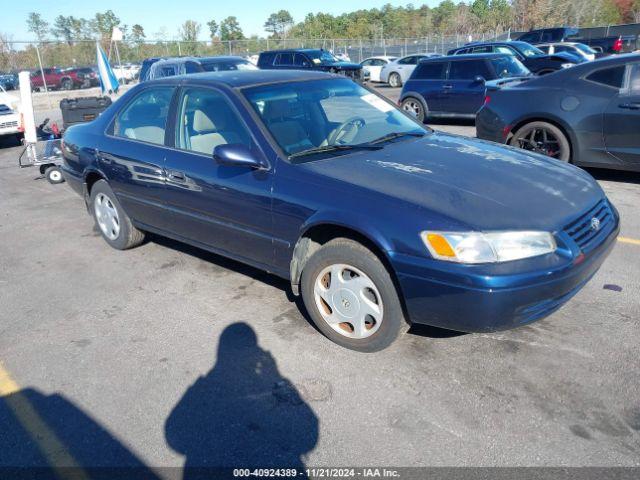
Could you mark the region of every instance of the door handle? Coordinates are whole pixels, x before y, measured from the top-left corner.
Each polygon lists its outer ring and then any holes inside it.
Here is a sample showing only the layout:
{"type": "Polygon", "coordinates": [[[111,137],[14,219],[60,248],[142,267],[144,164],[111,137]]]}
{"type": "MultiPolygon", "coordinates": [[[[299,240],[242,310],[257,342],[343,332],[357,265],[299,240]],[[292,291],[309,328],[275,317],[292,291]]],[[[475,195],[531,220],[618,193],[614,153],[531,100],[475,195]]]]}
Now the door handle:
{"type": "Polygon", "coordinates": [[[639,110],[640,108],[640,103],[635,102],[633,103],[628,103],[620,104],[619,107],[620,108],[635,110],[639,110]]]}
{"type": "Polygon", "coordinates": [[[174,181],[179,182],[183,182],[186,180],[186,176],[183,172],[175,171],[168,171],[167,174],[168,178],[174,181]]]}
{"type": "Polygon", "coordinates": [[[444,85],[443,88],[445,90],[449,90],[453,88],[453,85],[447,84],[448,85],[444,85]]]}

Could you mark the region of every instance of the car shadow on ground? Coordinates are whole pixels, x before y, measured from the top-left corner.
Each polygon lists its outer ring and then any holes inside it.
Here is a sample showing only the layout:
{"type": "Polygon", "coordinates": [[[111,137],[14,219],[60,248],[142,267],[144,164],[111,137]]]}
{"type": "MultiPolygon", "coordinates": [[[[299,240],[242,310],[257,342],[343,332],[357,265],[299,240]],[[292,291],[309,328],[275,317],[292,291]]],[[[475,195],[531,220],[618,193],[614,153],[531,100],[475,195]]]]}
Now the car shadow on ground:
{"type": "Polygon", "coordinates": [[[89,415],[60,393],[46,394],[34,388],[13,391],[0,397],[0,478],[10,478],[16,480],[42,478],[89,478],[96,480],[118,478],[144,478],[150,480],[159,480],[158,476],[121,442],[89,415]]]}
{"type": "Polygon", "coordinates": [[[243,321],[227,326],[220,336],[216,360],[212,369],[193,383],[174,407],[165,422],[165,435],[168,445],[174,450],[185,456],[184,479],[221,478],[222,471],[212,476],[211,467],[244,468],[296,468],[299,478],[304,470],[303,456],[316,446],[319,435],[319,420],[292,382],[282,376],[271,353],[262,349],[252,328],[243,321]]]}
{"type": "MultiPolygon", "coordinates": [[[[294,295],[289,282],[281,278],[245,264],[172,239],[152,234],[147,234],[147,241],[191,256],[216,265],[222,268],[230,270],[283,291],[289,302],[294,303],[303,317],[315,330],[320,332],[311,319],[302,300],[301,296],[294,295]]],[[[437,327],[416,324],[411,326],[408,334],[429,338],[451,338],[467,334],[462,332],[458,332],[437,327]]]]}

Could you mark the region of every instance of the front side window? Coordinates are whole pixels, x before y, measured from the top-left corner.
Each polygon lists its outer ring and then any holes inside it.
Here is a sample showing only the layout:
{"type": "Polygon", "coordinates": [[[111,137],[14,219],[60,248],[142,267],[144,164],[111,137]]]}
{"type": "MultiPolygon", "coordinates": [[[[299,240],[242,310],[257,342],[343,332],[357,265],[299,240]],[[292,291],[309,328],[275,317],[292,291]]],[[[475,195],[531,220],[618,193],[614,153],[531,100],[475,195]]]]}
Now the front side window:
{"type": "Polygon", "coordinates": [[[114,135],[126,138],[160,145],[164,144],[167,117],[174,89],[170,87],[156,87],[144,90],[117,115],[114,127],[114,135]]]}
{"type": "Polygon", "coordinates": [[[536,47],[529,45],[522,45],[521,43],[520,48],[520,52],[526,57],[535,57],[540,56],[545,54],[541,50],[536,47]]]}
{"type": "Polygon", "coordinates": [[[453,61],[450,66],[449,79],[454,80],[474,80],[478,75],[486,79],[490,79],[492,76],[484,60],[467,60],[463,61],[453,61]]]}
{"type": "Polygon", "coordinates": [[[405,57],[398,61],[399,64],[408,65],[413,65],[417,64],[417,57],[413,56],[409,56],[411,57],[405,57]]]}
{"type": "Polygon", "coordinates": [[[304,67],[308,67],[309,63],[305,56],[301,54],[297,53],[294,56],[294,64],[297,66],[304,67]]]}
{"type": "Polygon", "coordinates": [[[293,54],[291,53],[280,53],[276,61],[277,66],[278,65],[287,66],[293,65],[293,54]]]}
{"type": "Polygon", "coordinates": [[[318,51],[311,51],[307,53],[312,59],[313,63],[332,64],[340,61],[332,54],[329,51],[322,50],[318,51]]]}
{"type": "Polygon", "coordinates": [[[597,70],[586,77],[587,80],[603,85],[619,89],[622,87],[625,73],[625,66],[623,65],[597,70]]]}
{"type": "Polygon", "coordinates": [[[477,46],[479,47],[475,47],[472,49],[472,53],[490,53],[493,51],[493,47],[491,46],[477,46]]]}
{"type": "Polygon", "coordinates": [[[490,59],[491,63],[498,78],[506,78],[513,77],[530,76],[531,73],[519,60],[512,56],[508,56],[506,57],[501,57],[490,59]]]}
{"type": "Polygon", "coordinates": [[[504,46],[496,46],[495,48],[495,52],[497,53],[501,53],[510,55],[515,56],[516,54],[516,52],[511,48],[504,46]]]}
{"type": "Polygon", "coordinates": [[[396,107],[348,79],[331,79],[252,87],[244,90],[245,96],[275,140],[287,155],[300,157],[309,152],[316,152],[321,155],[335,155],[344,153],[350,147],[364,146],[369,142],[374,142],[391,134],[397,134],[401,136],[425,135],[425,129],[399,111],[396,107]],[[331,148],[338,146],[346,149],[331,148]]]}
{"type": "Polygon", "coordinates": [[[540,37],[540,32],[532,32],[524,35],[518,39],[521,41],[530,43],[538,41],[540,37]]]}
{"type": "Polygon", "coordinates": [[[251,147],[251,138],[246,128],[228,102],[223,93],[209,89],[195,89],[187,89],[180,100],[176,136],[176,146],[181,149],[211,155],[216,146],[226,144],[241,144],[251,147]]]}

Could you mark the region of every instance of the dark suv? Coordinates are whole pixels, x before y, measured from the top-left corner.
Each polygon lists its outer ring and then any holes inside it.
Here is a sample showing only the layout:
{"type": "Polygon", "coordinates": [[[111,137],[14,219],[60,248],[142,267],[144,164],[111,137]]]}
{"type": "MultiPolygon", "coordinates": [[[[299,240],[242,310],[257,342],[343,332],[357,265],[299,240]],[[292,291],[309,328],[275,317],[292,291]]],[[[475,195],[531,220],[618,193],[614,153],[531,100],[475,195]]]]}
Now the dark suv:
{"type": "Polygon", "coordinates": [[[358,64],[341,61],[328,51],[321,49],[293,49],[289,50],[277,50],[262,52],[259,57],[258,66],[261,69],[292,69],[315,70],[342,74],[357,81],[362,80],[362,66],[358,64]]]}
{"type": "Polygon", "coordinates": [[[583,59],[565,52],[561,52],[550,55],[546,54],[541,50],[534,46],[522,41],[511,41],[507,42],[481,42],[469,44],[449,51],[447,55],[456,55],[474,53],[504,53],[513,55],[535,74],[539,75],[543,75],[575,65],[584,61],[583,59]]]}
{"type": "Polygon", "coordinates": [[[465,55],[426,59],[420,62],[403,88],[400,99],[402,109],[414,115],[422,122],[427,117],[462,117],[473,118],[484,102],[487,86],[528,79],[532,74],[524,65],[511,55],[503,54],[471,54],[465,55]]]}

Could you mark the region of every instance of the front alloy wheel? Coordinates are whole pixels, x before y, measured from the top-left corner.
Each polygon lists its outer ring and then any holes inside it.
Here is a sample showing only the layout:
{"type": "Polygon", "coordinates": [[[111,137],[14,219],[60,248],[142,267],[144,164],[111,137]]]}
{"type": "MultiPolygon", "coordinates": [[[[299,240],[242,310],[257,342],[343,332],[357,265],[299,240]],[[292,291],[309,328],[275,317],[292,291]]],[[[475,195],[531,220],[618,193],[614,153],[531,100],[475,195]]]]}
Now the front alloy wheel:
{"type": "Polygon", "coordinates": [[[547,122],[540,121],[536,121],[525,125],[517,130],[509,142],[511,146],[513,146],[551,157],[564,162],[570,162],[571,152],[569,141],[562,131],[557,127],[547,122]]]}
{"type": "Polygon", "coordinates": [[[394,88],[398,88],[402,86],[402,80],[399,74],[394,72],[390,75],[389,80],[389,85],[394,88]]]}
{"type": "Polygon", "coordinates": [[[425,115],[424,108],[420,101],[411,97],[406,99],[402,103],[402,109],[407,112],[416,117],[417,121],[424,122],[425,115]]]}

